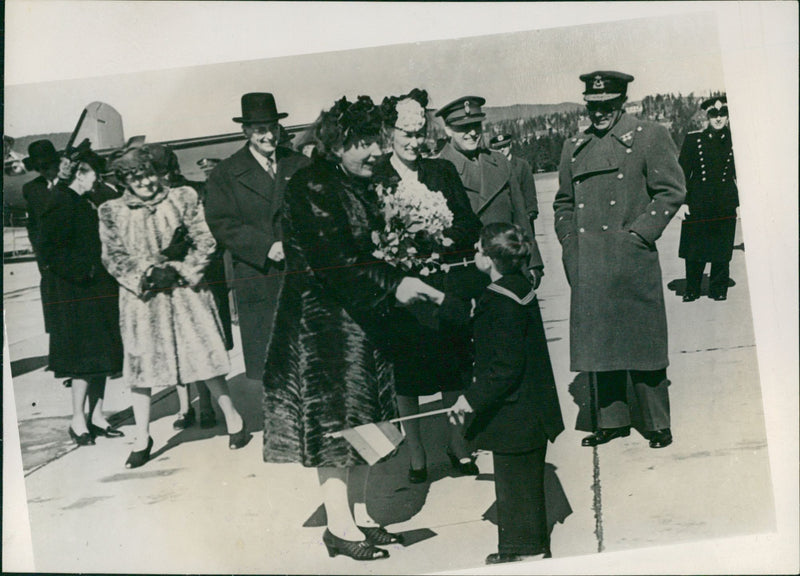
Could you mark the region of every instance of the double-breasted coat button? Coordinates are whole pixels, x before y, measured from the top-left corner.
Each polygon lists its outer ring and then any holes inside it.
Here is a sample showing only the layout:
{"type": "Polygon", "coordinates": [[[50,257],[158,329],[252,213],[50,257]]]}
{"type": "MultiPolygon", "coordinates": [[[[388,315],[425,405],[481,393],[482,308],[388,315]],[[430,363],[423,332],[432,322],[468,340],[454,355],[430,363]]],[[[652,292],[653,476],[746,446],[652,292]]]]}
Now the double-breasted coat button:
{"type": "Polygon", "coordinates": [[[602,231],[603,229],[604,231],[608,229],[608,226],[607,225],[603,225],[602,227],[602,231]]]}
{"type": "Polygon", "coordinates": [[[625,176],[621,173],[617,175],[617,179],[623,179],[624,177],[625,176]]]}
{"type": "Polygon", "coordinates": [[[583,207],[584,209],[584,203],[579,203],[578,206],[578,208],[582,209],[583,207]]]}
{"type": "Polygon", "coordinates": [[[632,149],[628,148],[627,150],[626,148],[626,153],[629,154],[633,153],[632,152],[632,149]]]}
{"type": "Polygon", "coordinates": [[[656,215],[656,211],[654,209],[652,212],[651,210],[651,215],[655,216],[656,215]]]}
{"type": "Polygon", "coordinates": [[[573,157],[572,159],[571,157],[571,162],[573,162],[573,164],[576,160],[577,159],[573,157]]]}
{"type": "Polygon", "coordinates": [[[637,126],[637,131],[641,132],[642,131],[642,127],[641,126],[637,126]]]}
{"type": "Polygon", "coordinates": [[[706,178],[704,177],[703,176],[702,181],[706,181],[706,178]]]}
{"type": "Polygon", "coordinates": [[[610,203],[611,206],[614,206],[616,204],[616,200],[611,200],[610,203]]]}
{"type": "Polygon", "coordinates": [[[664,214],[665,216],[669,216],[669,211],[665,211],[664,214]]]}
{"type": "Polygon", "coordinates": [[[584,233],[585,231],[585,229],[584,228],[580,228],[579,231],[580,233],[584,233]]]}

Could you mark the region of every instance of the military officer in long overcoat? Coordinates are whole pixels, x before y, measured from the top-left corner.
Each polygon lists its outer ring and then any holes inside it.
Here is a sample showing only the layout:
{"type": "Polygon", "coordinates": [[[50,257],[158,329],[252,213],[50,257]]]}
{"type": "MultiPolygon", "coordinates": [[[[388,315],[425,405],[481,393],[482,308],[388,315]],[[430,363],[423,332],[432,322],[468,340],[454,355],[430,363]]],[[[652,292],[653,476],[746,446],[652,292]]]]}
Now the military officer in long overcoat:
{"type": "Polygon", "coordinates": [[[674,143],[665,127],[624,115],[627,85],[634,77],[623,73],[600,71],[580,76],[586,87],[584,96],[592,125],[584,132],[564,142],[559,172],[559,188],[554,203],[556,234],[562,246],[562,259],[571,288],[570,338],[571,370],[595,373],[599,428],[581,443],[592,447],[629,434],[631,418],[626,393],[628,377],[632,381],[652,448],[660,448],[672,442],[666,368],[668,364],[667,328],[660,265],[655,243],[685,199],[685,186],[674,143]]]}
{"type": "Polygon", "coordinates": [[[510,222],[519,225],[534,242],[529,269],[536,288],[543,274],[544,266],[528,217],[528,210],[522,190],[513,176],[510,162],[501,153],[481,145],[483,132],[482,121],[486,116],[481,107],[485,104],[485,98],[474,96],[463,96],[438,109],[435,115],[442,118],[449,141],[441,150],[438,157],[452,162],[458,171],[474,212],[484,225],[494,222],[510,222]]]}
{"type": "Polygon", "coordinates": [[[718,301],[726,300],[727,296],[730,263],[734,241],[737,217],[736,212],[739,201],[726,95],[705,100],[700,106],[708,115],[709,125],[705,130],[690,133],[685,137],[679,158],[687,183],[686,201],[689,211],[682,225],[679,256],[685,260],[686,276],[686,288],[683,298],[684,303],[699,299],[703,272],[707,262],[711,262],[709,297],[718,301]]]}
{"type": "Polygon", "coordinates": [[[210,176],[207,184],[206,219],[210,229],[219,244],[231,252],[233,262],[234,276],[233,285],[236,295],[246,374],[250,379],[262,379],[266,349],[282,279],[283,250],[280,220],[286,184],[295,171],[309,162],[306,157],[288,148],[278,146],[280,131],[278,121],[289,114],[278,113],[274,97],[269,93],[248,93],[241,97],[242,116],[232,119],[241,125],[247,141],[244,147],[220,163],[210,176]]]}

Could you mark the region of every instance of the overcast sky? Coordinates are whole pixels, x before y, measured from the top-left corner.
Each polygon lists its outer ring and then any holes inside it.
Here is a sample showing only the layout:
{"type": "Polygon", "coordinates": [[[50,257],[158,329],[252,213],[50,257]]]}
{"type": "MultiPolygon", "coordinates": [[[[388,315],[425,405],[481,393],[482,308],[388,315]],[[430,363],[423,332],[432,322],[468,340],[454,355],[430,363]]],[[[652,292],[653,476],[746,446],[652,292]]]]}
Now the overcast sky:
{"type": "MultiPolygon", "coordinates": [[[[428,89],[435,108],[465,94],[483,95],[491,105],[581,102],[579,74],[598,69],[619,69],[637,77],[628,94],[633,101],[649,94],[671,92],[704,94],[725,88],[715,16],[709,12],[684,14],[435,41],[217,64],[40,83],[14,84],[15,80],[35,77],[36,67],[45,63],[33,61],[23,70],[14,70],[14,51],[6,51],[12,65],[8,70],[5,100],[6,133],[16,137],[32,134],[71,131],[84,105],[97,100],[113,105],[122,115],[126,137],[144,133],[150,142],[229,132],[239,129],[230,119],[240,114],[240,94],[251,91],[272,91],[281,110],[290,114],[286,125],[313,121],[319,111],[343,95],[369,94],[375,98],[402,93],[416,86],[428,89]]],[[[97,70],[108,69],[108,58],[123,58],[157,40],[141,33],[135,38],[124,35],[99,40],[96,53],[76,56],[97,62],[97,70]]],[[[236,44],[240,28],[235,21],[220,24],[218,42],[236,44]]],[[[11,40],[24,18],[37,17],[26,12],[8,19],[11,40]]],[[[62,3],[46,2],[38,7],[55,20],[62,3]]],[[[175,28],[192,31],[190,12],[184,12],[175,28]]],[[[296,26],[289,32],[296,43],[309,33],[296,26]]],[[[534,28],[541,21],[533,16],[522,23],[534,28]]],[[[74,19],[89,28],[98,25],[89,19],[74,19]]],[[[488,11],[486,15],[503,16],[503,9],[488,11]]],[[[418,13],[417,18],[437,18],[436,14],[418,13]]],[[[636,16],[636,11],[621,11],[620,16],[636,16]]],[[[390,19],[380,25],[390,27],[398,37],[390,19]]],[[[155,53],[153,69],[162,63],[155,53]]]]}

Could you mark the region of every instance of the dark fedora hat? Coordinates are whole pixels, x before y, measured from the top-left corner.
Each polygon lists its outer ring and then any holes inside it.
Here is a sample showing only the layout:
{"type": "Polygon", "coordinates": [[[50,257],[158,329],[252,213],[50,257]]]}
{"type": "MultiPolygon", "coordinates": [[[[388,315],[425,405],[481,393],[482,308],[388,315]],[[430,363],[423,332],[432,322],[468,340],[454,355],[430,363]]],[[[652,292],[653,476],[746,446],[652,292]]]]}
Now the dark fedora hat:
{"type": "Polygon", "coordinates": [[[274,97],[271,93],[246,93],[241,98],[242,116],[233,118],[234,122],[245,124],[252,123],[270,122],[287,117],[288,113],[278,113],[274,97]]]}
{"type": "Polygon", "coordinates": [[[38,171],[43,168],[60,162],[60,157],[53,144],[50,140],[38,140],[31,143],[28,147],[28,157],[23,160],[26,169],[38,171]]]}

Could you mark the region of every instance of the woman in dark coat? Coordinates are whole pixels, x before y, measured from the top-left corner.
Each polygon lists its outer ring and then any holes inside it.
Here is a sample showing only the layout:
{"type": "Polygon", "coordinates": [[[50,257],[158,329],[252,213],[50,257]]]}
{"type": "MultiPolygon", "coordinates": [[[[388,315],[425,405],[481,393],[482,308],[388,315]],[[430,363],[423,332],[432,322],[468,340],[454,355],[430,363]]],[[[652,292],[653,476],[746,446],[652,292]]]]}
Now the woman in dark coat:
{"type": "Polygon", "coordinates": [[[101,245],[98,232],[97,205],[91,200],[103,197],[93,192],[100,186],[97,175],[103,171],[103,159],[84,147],[70,155],[70,176],[55,187],[41,215],[39,244],[41,261],[48,268],[51,278],[51,297],[49,303],[49,367],[57,378],[71,378],[73,413],[68,435],[79,445],[94,444],[94,436],[120,437],[122,432],[111,427],[103,415],[102,408],[106,378],[121,373],[123,355],[119,324],[118,285],[101,263],[101,245]],[[88,394],[90,421],[84,415],[84,404],[88,394]]]}
{"type": "MultiPolygon", "coordinates": [[[[453,224],[443,234],[453,242],[449,247],[433,245],[419,248],[423,251],[441,253],[443,262],[456,265],[448,272],[440,272],[426,277],[426,281],[440,290],[449,292],[460,291],[470,284],[466,276],[479,276],[478,287],[482,288],[486,281],[471,264],[468,268],[457,264],[472,258],[482,223],[473,212],[459,176],[453,164],[446,160],[421,158],[420,145],[424,142],[427,125],[425,110],[429,97],[424,90],[414,89],[407,95],[385,98],[382,104],[385,140],[391,144],[392,152],[376,165],[374,180],[389,188],[395,187],[404,180],[422,183],[428,190],[443,194],[453,215],[453,224]]],[[[452,405],[461,390],[468,385],[471,365],[470,336],[468,329],[455,327],[441,319],[417,321],[412,313],[426,314],[425,309],[437,308],[429,303],[421,303],[397,315],[397,345],[393,357],[395,369],[395,385],[400,416],[419,414],[419,396],[441,392],[444,407],[452,405]]],[[[421,440],[419,419],[403,422],[411,458],[408,476],[412,484],[427,480],[426,453],[421,440]]],[[[448,425],[447,452],[454,467],[466,474],[478,475],[478,469],[464,440],[462,426],[448,425]]]]}
{"type": "Polygon", "coordinates": [[[264,380],[264,460],[270,462],[295,462],[317,468],[329,526],[322,537],[330,555],[343,554],[361,561],[388,557],[388,552],[375,544],[392,544],[400,540],[372,521],[366,510],[367,467],[359,454],[342,438],[332,438],[327,434],[368,423],[386,420],[396,415],[391,363],[382,349],[391,327],[391,313],[397,302],[405,303],[426,298],[442,300],[442,293],[372,256],[371,231],[383,226],[375,191],[370,182],[376,160],[380,154],[380,110],[364,95],[352,104],[343,98],[317,120],[316,133],[324,151],[311,166],[299,170],[289,182],[286,195],[285,241],[286,273],[267,352],[264,380]],[[356,501],[351,504],[348,498],[348,485],[356,501]]]}

